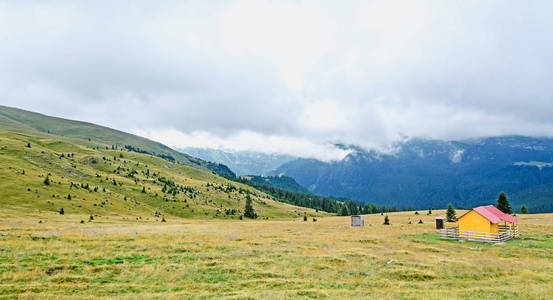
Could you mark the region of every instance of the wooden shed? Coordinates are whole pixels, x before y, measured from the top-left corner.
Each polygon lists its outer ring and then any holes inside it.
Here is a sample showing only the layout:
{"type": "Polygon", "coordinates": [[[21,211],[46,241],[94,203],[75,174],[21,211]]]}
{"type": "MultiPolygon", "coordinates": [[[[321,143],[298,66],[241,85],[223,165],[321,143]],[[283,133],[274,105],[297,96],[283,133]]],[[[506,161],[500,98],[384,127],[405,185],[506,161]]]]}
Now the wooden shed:
{"type": "Polygon", "coordinates": [[[457,228],[445,228],[440,231],[440,237],[448,239],[463,239],[488,242],[502,242],[514,237],[518,237],[518,231],[517,218],[506,214],[502,212],[492,205],[477,207],[457,218],[457,228]]]}
{"type": "Polygon", "coordinates": [[[364,225],[364,216],[356,215],[352,215],[351,218],[351,226],[354,227],[363,227],[364,225]]]}
{"type": "Polygon", "coordinates": [[[517,226],[517,218],[506,214],[502,212],[493,205],[486,206],[482,206],[474,208],[458,218],[457,219],[459,231],[466,231],[490,233],[499,233],[508,230],[514,230],[517,226]]]}

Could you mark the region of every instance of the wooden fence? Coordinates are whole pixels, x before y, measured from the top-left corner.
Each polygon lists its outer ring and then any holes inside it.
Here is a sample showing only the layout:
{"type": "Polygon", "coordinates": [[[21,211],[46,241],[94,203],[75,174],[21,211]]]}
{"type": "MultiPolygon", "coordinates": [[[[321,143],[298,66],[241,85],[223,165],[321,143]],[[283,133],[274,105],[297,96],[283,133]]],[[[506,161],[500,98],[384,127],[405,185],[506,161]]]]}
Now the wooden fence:
{"type": "Polygon", "coordinates": [[[447,239],[466,240],[473,241],[486,242],[493,243],[504,242],[515,237],[514,231],[505,231],[497,234],[495,233],[473,232],[469,231],[459,231],[458,228],[445,228],[440,230],[440,239],[447,239]]]}
{"type": "Polygon", "coordinates": [[[519,237],[519,233],[518,226],[515,222],[514,224],[508,225],[501,225],[501,223],[498,227],[500,233],[509,231],[513,232],[514,236],[515,237],[519,237]]]}

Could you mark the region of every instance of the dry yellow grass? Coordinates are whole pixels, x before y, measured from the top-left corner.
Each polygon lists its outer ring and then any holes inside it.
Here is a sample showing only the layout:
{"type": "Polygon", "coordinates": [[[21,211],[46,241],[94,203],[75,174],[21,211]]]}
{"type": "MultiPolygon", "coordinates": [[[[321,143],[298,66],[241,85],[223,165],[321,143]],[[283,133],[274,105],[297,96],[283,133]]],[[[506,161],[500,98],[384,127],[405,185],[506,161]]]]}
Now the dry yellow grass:
{"type": "Polygon", "coordinates": [[[242,299],[322,298],[427,299],[485,298],[492,299],[550,299],[553,293],[553,214],[520,216],[522,239],[495,246],[471,242],[443,241],[438,239],[432,219],[444,211],[435,211],[433,215],[406,212],[389,214],[392,226],[381,225],[384,217],[379,214],[366,216],[365,228],[350,228],[348,217],[326,217],[313,222],[311,218],[306,222],[301,219],[287,221],[171,220],[167,223],[139,222],[113,218],[81,224],[79,215],[60,216],[53,213],[44,217],[47,221],[41,224],[32,216],[1,217],[0,222],[0,296],[17,298],[219,298],[242,299]],[[417,224],[420,218],[426,223],[417,224]]]}

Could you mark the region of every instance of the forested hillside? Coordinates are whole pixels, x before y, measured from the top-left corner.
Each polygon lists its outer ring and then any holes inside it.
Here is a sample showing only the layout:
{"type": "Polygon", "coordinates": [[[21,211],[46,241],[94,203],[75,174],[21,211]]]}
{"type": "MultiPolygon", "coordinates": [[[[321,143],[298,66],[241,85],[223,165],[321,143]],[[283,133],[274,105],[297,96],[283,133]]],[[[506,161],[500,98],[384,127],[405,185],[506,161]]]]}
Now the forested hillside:
{"type": "Polygon", "coordinates": [[[390,153],[367,151],[357,147],[348,147],[354,151],[341,161],[327,163],[311,159],[299,159],[285,164],[277,169],[273,174],[290,176],[315,194],[341,196],[382,205],[425,209],[429,207],[444,208],[450,201],[456,206],[472,207],[477,205],[494,203],[500,191],[506,192],[517,211],[522,204],[527,204],[531,212],[553,212],[553,139],[512,136],[458,141],[446,141],[414,139],[407,142],[398,144],[396,149],[390,153]]]}

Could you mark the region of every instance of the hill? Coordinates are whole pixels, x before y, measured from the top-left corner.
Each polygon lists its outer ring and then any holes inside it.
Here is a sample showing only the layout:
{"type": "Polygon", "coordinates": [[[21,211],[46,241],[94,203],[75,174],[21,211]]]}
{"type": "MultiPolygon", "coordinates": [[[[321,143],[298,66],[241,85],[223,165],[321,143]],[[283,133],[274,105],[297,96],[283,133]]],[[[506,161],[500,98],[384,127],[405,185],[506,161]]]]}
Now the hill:
{"type": "Polygon", "coordinates": [[[527,205],[531,212],[553,212],[553,139],[514,136],[455,141],[447,141],[416,139],[397,144],[395,150],[389,153],[364,150],[358,147],[347,146],[353,152],[342,160],[328,163],[311,159],[299,159],[286,163],[273,172],[273,175],[284,175],[292,177],[301,185],[318,194],[348,197],[356,200],[375,203],[380,205],[426,209],[430,207],[445,207],[450,201],[456,206],[469,207],[493,203],[501,191],[506,191],[516,211],[522,203],[527,205]]]}
{"type": "Polygon", "coordinates": [[[242,180],[256,184],[266,185],[272,187],[283,189],[293,192],[308,194],[312,194],[309,190],[302,186],[297,183],[293,178],[286,176],[265,176],[250,175],[246,176],[239,176],[242,180]]]}
{"type": "MultiPolygon", "coordinates": [[[[65,214],[75,214],[91,216],[96,219],[118,216],[137,220],[152,219],[160,221],[164,218],[211,218],[238,219],[242,213],[247,196],[252,198],[254,208],[261,218],[289,218],[304,214],[316,216],[324,215],[311,209],[302,208],[276,201],[270,196],[249,186],[229,180],[203,168],[186,165],[153,155],[110,145],[119,136],[129,138],[120,144],[141,141],[140,145],[132,145],[157,153],[174,153],[157,143],[91,124],[60,120],[64,124],[76,125],[71,129],[65,129],[47,117],[48,122],[34,121],[26,125],[21,118],[6,117],[4,107],[0,129],[0,203],[4,213],[20,212],[46,214],[59,212],[63,208],[65,214]],[[90,131],[90,135],[79,133],[77,128],[90,131]],[[109,136],[106,142],[101,141],[104,135],[109,136]]],[[[183,155],[181,159],[189,159],[183,155]]],[[[189,164],[194,162],[192,157],[189,164]]]]}
{"type": "Polygon", "coordinates": [[[234,173],[225,166],[221,164],[208,162],[174,150],[160,143],[141,137],[120,131],[90,123],[64,119],[0,105],[0,129],[15,131],[43,136],[51,135],[75,139],[81,143],[84,141],[88,142],[87,145],[102,145],[109,148],[121,148],[127,146],[128,150],[149,154],[190,166],[197,167],[213,171],[220,175],[224,176],[233,177],[234,173]]]}

